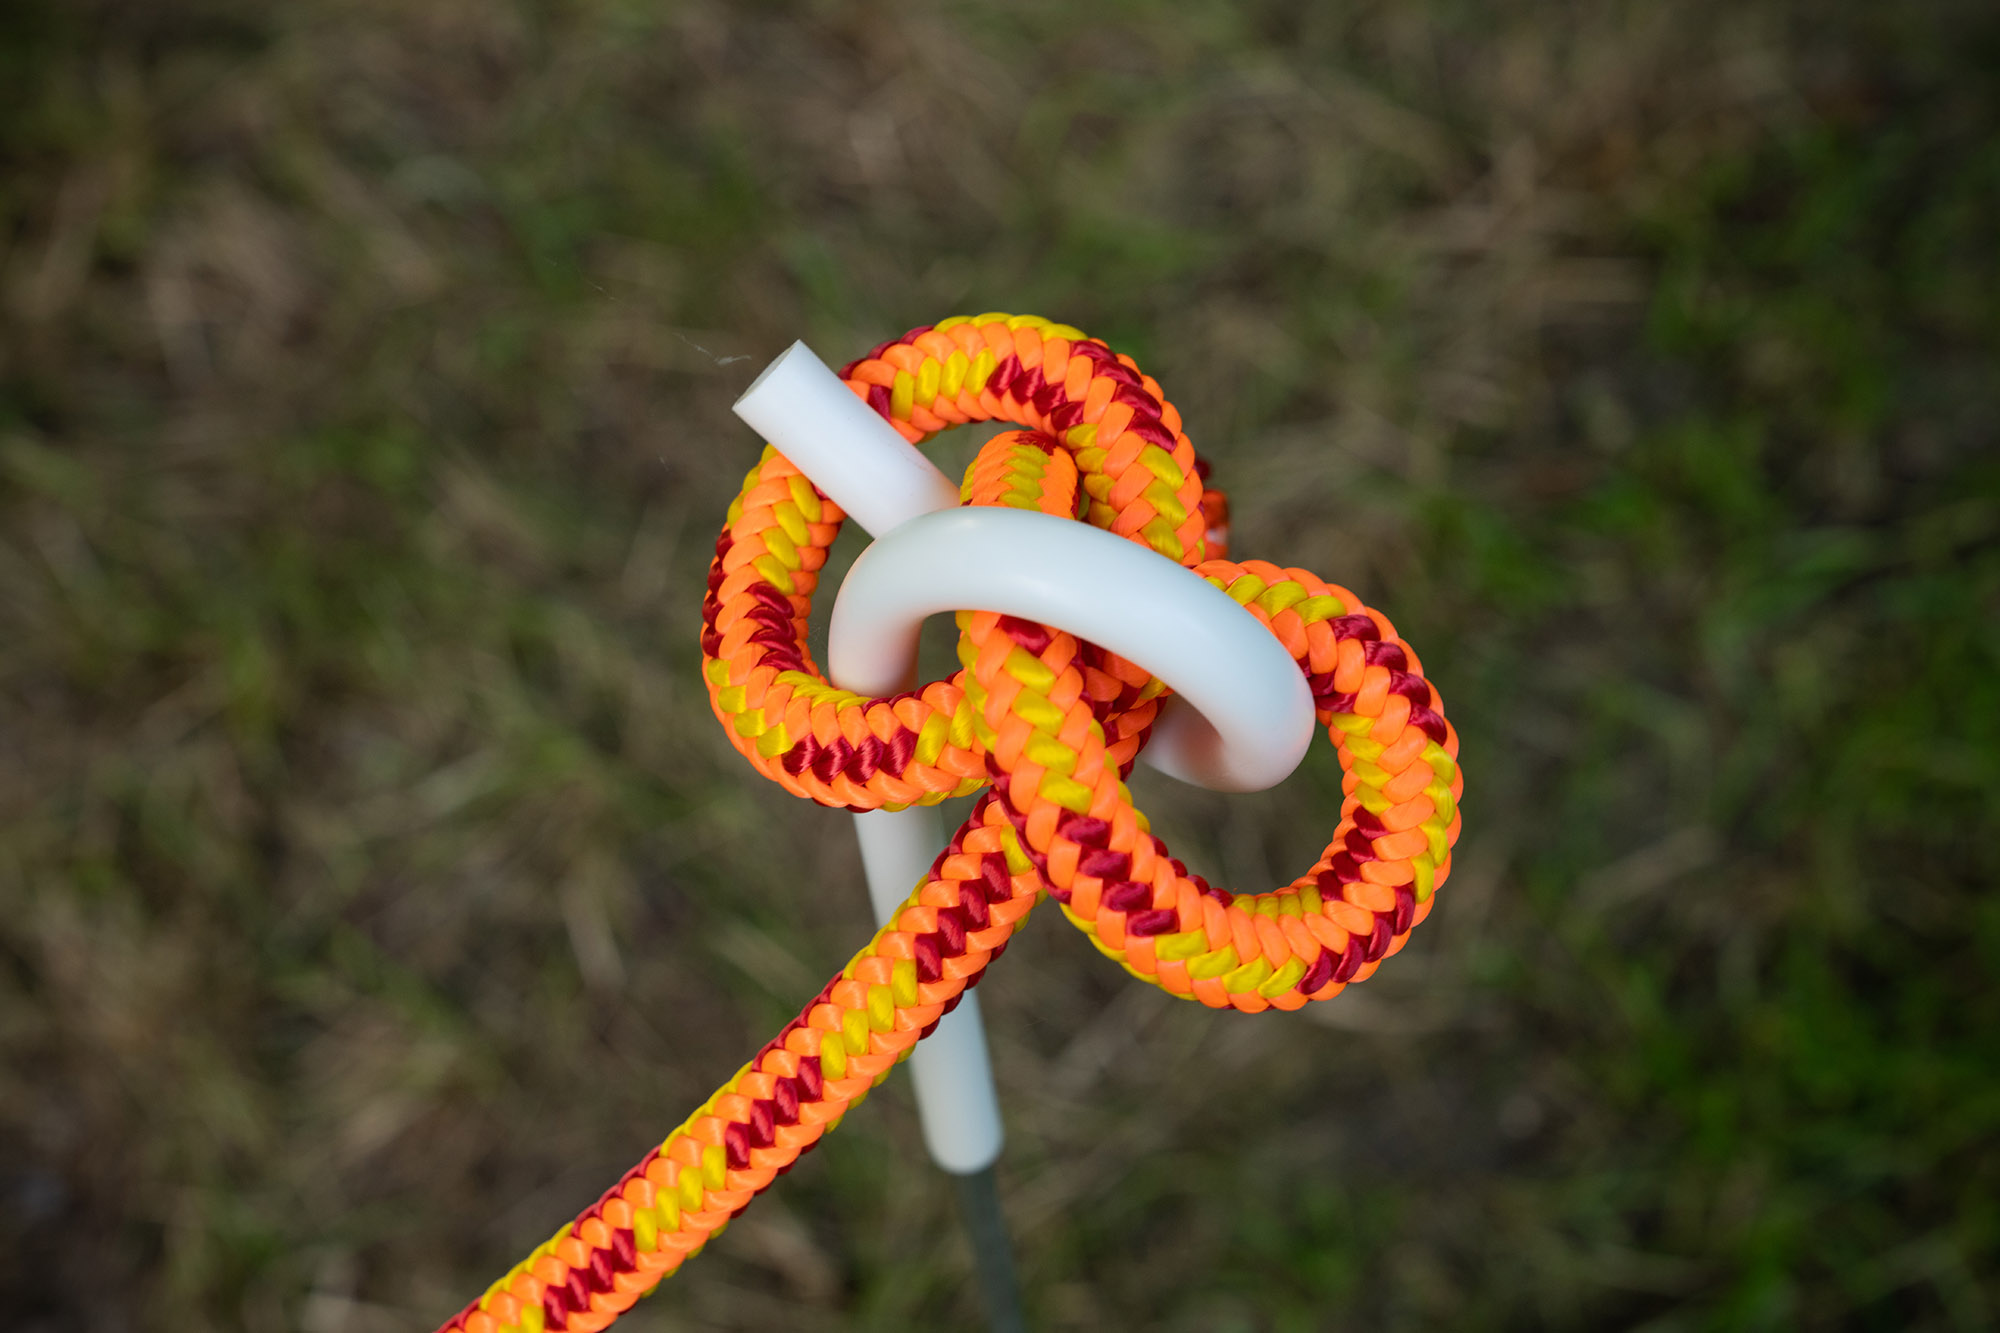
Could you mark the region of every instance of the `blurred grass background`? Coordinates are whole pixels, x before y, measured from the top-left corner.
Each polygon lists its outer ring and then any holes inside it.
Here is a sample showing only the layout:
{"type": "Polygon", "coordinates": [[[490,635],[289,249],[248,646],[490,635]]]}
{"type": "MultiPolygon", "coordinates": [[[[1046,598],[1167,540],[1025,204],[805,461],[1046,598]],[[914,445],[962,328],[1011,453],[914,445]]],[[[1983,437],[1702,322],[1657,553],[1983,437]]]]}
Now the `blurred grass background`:
{"type": "MultiPolygon", "coordinates": [[[[695,666],[701,576],[728,497],[758,447],[727,406],[763,362],[801,335],[836,365],[910,326],[987,309],[1036,311],[1106,337],[1160,378],[1235,499],[1237,552],[1309,566],[1362,592],[1415,642],[1465,738],[1466,832],[1437,914],[1379,978],[1306,1016],[1219,1017],[1127,981],[1050,912],[982,988],[1011,1134],[1001,1177],[1033,1320],[1041,1329],[1983,1329],[2000,1319],[2000,931],[1994,798],[2000,790],[2000,28],[1985,4],[1739,3],[861,3],[17,0],[0,12],[0,1323],[22,1330],[426,1330],[634,1162],[820,985],[869,928],[847,820],[756,782],[709,718],[695,666]]],[[[927,1166],[900,1075],[627,1323],[651,1330],[965,1327],[977,1318],[948,1185],[927,1166]]],[[[1229,799],[1136,779],[1167,838],[1205,873],[1255,889],[1295,874],[1330,831],[1339,774],[1320,752],[1279,791],[1229,799]]]]}

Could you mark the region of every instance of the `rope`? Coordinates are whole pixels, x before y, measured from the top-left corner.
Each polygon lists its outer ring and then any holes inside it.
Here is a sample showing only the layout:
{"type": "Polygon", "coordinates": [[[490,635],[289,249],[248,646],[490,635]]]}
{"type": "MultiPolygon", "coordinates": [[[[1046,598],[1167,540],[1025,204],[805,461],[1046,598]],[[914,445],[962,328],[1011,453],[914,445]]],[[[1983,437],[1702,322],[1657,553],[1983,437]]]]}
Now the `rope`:
{"type": "Polygon", "coordinates": [[[692,1255],[807,1151],[958,1003],[1045,894],[1106,954],[1139,978],[1214,1008],[1294,1010],[1369,977],[1427,915],[1459,832],[1457,738],[1415,656],[1383,615],[1305,570],[1223,559],[1227,509],[1155,382],[1101,342],[1037,317],[991,314],[950,319],[882,345],[840,372],[850,388],[914,443],[967,420],[1020,425],[989,440],[967,472],[963,501],[1084,518],[1192,568],[1263,622],[1300,666],[1343,769],[1343,810],[1332,840],[1310,871],[1278,891],[1235,895],[1188,871],[1152,833],[1123,782],[1153,723],[1164,687],[1140,668],[1059,630],[991,612],[959,612],[958,674],[903,694],[871,699],[830,685],[806,647],[811,595],[844,515],[785,459],[767,447],[728,512],[704,600],[703,671],[714,712],[749,763],[790,791],[834,807],[896,809],[987,789],[898,913],[801,1012],[655,1150],[440,1331],[601,1330],[692,1255]]]}

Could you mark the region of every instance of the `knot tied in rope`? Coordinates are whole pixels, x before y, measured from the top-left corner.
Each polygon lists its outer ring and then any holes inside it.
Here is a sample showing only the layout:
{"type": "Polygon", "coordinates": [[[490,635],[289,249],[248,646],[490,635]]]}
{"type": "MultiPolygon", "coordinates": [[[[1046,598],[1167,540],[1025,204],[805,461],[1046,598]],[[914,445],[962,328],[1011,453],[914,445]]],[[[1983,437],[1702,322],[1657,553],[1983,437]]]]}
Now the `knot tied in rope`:
{"type": "MultiPolygon", "coordinates": [[[[1051,624],[990,608],[957,609],[959,672],[910,690],[874,697],[838,688],[816,667],[806,642],[813,592],[845,513],[787,457],[767,447],[732,504],[709,571],[701,647],[710,704],[736,748],[765,777],[824,806],[893,810],[983,791],[972,812],[886,926],[733,1078],[587,1210],[446,1325],[471,1332],[602,1329],[691,1255],[818,1140],[958,1004],[1045,895],[1104,952],[1142,980],[1209,1006],[1253,1013],[1329,1000],[1399,950],[1448,875],[1459,826],[1457,738],[1414,653],[1384,616],[1306,570],[1225,559],[1228,510],[1155,381],[1100,341],[1033,316],[955,317],[884,344],[840,372],[848,388],[913,444],[966,421],[1013,424],[981,447],[962,484],[961,504],[1087,523],[1174,562],[1201,597],[1224,596],[1271,636],[1295,666],[1344,772],[1341,816],[1318,863],[1286,887],[1235,894],[1189,871],[1151,831],[1124,781],[1159,720],[1176,664],[1115,655],[1092,624],[1051,624]]],[[[1086,586],[1103,574],[1081,566],[1066,576],[1086,586]]]]}

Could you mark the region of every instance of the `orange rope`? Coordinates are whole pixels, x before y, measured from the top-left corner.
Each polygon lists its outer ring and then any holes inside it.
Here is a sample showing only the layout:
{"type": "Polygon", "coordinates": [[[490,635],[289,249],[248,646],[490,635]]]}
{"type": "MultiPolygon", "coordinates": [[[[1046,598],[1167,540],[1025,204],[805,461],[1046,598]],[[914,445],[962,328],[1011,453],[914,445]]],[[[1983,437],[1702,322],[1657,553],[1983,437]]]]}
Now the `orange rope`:
{"type": "Polygon", "coordinates": [[[813,1145],[954,1007],[1045,893],[1107,954],[1140,978],[1207,1005],[1256,1012],[1330,999],[1399,950],[1448,875],[1459,826],[1457,739],[1414,654],[1380,613],[1304,570],[1222,559],[1227,510],[1154,381],[1100,342],[1036,317],[993,315],[951,319],[883,345],[841,372],[850,387],[914,442],[966,420],[1002,420],[1024,427],[989,440],[966,475],[964,502],[1082,517],[1192,568],[1264,623],[1299,664],[1344,771],[1342,816],[1320,861],[1286,888],[1235,895],[1189,872],[1148,829],[1123,780],[1151,728],[1164,687],[1144,671],[1060,630],[988,612],[959,612],[958,674],[878,700],[834,688],[815,667],[805,646],[812,591],[844,515],[783,457],[767,447],[732,506],[710,570],[702,646],[711,705],[737,748],[765,776],[824,805],[895,809],[989,788],[896,915],[770,1043],[598,1201],[442,1327],[474,1333],[603,1329],[685,1260],[813,1145]]]}

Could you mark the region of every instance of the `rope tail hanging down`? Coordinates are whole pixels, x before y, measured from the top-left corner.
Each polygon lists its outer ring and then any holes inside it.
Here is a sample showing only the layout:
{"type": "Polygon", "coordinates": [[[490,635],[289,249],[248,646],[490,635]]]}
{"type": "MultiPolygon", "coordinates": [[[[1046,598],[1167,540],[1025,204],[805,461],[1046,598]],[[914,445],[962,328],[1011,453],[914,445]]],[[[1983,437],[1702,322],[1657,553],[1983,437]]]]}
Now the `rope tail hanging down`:
{"type": "Polygon", "coordinates": [[[755,1056],[603,1195],[442,1327],[472,1333],[603,1329],[692,1255],[827,1132],[961,1000],[1045,894],[1105,953],[1141,979],[1214,1008],[1289,1010],[1332,998],[1400,949],[1448,875],[1459,824],[1458,740],[1416,656],[1383,615],[1305,570],[1223,559],[1227,509],[1155,381],[1100,341],[1037,317],[989,314],[950,319],[881,345],[840,372],[849,388],[913,443],[970,420],[1016,425],[981,448],[964,481],[962,502],[1076,518],[1142,544],[1223,591],[1273,634],[1303,674],[1344,773],[1341,817],[1319,862],[1283,889],[1236,895],[1189,872],[1152,833],[1123,781],[1148,737],[1166,689],[1154,675],[1063,630],[984,610],[960,611],[957,674],[877,699],[834,688],[809,656],[806,634],[817,578],[845,515],[790,462],[767,447],[732,504],[709,573],[701,648],[711,705],[737,749],[767,778],[822,805],[891,810],[986,790],[898,914],[755,1056]]]}

